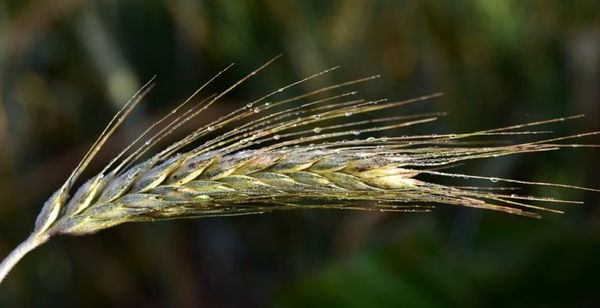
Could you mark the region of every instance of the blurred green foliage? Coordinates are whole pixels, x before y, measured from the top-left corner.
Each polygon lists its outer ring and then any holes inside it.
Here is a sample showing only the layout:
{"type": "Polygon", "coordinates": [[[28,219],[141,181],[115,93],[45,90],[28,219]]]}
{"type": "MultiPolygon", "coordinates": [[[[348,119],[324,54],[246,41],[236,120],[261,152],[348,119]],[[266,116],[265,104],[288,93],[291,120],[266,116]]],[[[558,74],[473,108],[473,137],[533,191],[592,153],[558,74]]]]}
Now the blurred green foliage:
{"type": "MultiPolygon", "coordinates": [[[[285,58],[246,84],[198,121],[205,121],[280,86],[333,65],[343,66],[331,77],[312,82],[310,86],[381,73],[383,78],[359,88],[366,97],[401,99],[441,91],[447,94],[440,100],[408,110],[444,110],[452,112],[444,121],[416,132],[468,131],[580,113],[588,114],[584,120],[549,128],[563,134],[600,129],[600,7],[595,0],[476,1],[402,0],[287,1],[275,0],[164,1],[6,0],[0,1],[0,256],[4,255],[28,234],[42,202],[60,184],[114,112],[147,80],[157,73],[159,85],[92,167],[95,171],[142,127],[170,108],[231,61],[236,62],[235,69],[210,87],[216,92],[281,51],[285,58]]],[[[126,225],[84,238],[58,238],[26,257],[0,288],[0,306],[142,306],[293,307],[322,306],[375,307],[404,306],[600,306],[600,289],[596,281],[600,273],[600,197],[596,194],[542,188],[522,191],[585,200],[585,206],[568,208],[566,214],[537,221],[475,210],[443,208],[429,215],[400,215],[322,211],[301,211],[244,217],[126,225]]],[[[600,156],[596,150],[567,150],[559,152],[478,162],[460,167],[468,173],[567,183],[598,188],[600,156]]]]}

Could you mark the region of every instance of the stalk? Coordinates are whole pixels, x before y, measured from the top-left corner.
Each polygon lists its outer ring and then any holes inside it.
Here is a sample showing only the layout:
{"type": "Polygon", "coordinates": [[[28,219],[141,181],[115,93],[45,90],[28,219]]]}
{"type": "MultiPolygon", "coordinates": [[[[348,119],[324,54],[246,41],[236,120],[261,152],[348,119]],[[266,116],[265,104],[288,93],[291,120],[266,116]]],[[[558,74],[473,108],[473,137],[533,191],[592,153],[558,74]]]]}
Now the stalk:
{"type": "Polygon", "coordinates": [[[45,235],[35,234],[31,234],[30,237],[23,242],[12,251],[0,264],[0,284],[8,274],[17,263],[28,253],[48,240],[49,236],[45,235]]]}

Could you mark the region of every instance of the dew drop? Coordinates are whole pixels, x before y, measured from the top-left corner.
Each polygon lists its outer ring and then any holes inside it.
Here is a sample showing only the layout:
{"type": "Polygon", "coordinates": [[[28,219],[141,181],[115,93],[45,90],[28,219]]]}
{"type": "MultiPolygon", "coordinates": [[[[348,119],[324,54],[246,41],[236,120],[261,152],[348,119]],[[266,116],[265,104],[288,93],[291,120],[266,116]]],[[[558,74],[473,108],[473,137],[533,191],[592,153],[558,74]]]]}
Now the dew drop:
{"type": "Polygon", "coordinates": [[[319,118],[320,120],[321,116],[320,114],[317,114],[313,115],[313,118],[318,120],[319,118]]]}
{"type": "Polygon", "coordinates": [[[319,127],[315,127],[313,130],[314,133],[317,134],[321,132],[321,128],[319,127]]]}
{"type": "Polygon", "coordinates": [[[213,131],[214,129],[214,127],[212,126],[208,126],[207,129],[209,131],[213,131]]]}
{"type": "Polygon", "coordinates": [[[275,140],[279,140],[280,139],[280,135],[274,135],[273,138],[275,140]]]}
{"type": "Polygon", "coordinates": [[[368,137],[366,140],[370,142],[377,140],[373,137],[368,137]]]}
{"type": "Polygon", "coordinates": [[[360,135],[360,131],[356,130],[353,130],[352,133],[353,134],[357,136],[360,135]]]}
{"type": "Polygon", "coordinates": [[[253,112],[254,110],[254,113],[259,113],[260,111],[260,109],[258,108],[254,108],[253,112]]]}
{"type": "Polygon", "coordinates": [[[350,112],[346,112],[343,114],[347,117],[351,116],[353,114],[350,112]]]}
{"type": "Polygon", "coordinates": [[[249,103],[245,105],[249,108],[250,108],[254,105],[251,103],[249,103]]]}
{"type": "Polygon", "coordinates": [[[499,181],[499,179],[494,177],[493,177],[489,179],[491,180],[490,181],[495,183],[499,181]]]}

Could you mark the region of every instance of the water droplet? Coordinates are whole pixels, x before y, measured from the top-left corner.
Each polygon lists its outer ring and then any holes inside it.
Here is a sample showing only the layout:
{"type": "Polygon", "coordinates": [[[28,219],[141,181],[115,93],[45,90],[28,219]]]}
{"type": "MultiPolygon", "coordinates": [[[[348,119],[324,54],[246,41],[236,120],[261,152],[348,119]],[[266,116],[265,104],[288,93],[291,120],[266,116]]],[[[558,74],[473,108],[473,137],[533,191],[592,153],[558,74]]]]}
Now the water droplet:
{"type": "Polygon", "coordinates": [[[321,132],[321,128],[319,127],[315,127],[313,130],[314,133],[317,134],[321,132]]]}
{"type": "Polygon", "coordinates": [[[313,115],[313,118],[318,120],[319,118],[320,120],[321,116],[320,114],[317,114],[313,115]]]}
{"type": "Polygon", "coordinates": [[[211,126],[208,126],[207,129],[208,131],[212,131],[215,129],[211,126]]]}
{"type": "Polygon", "coordinates": [[[347,117],[351,116],[353,114],[350,112],[346,112],[343,114],[347,117]]]}
{"type": "Polygon", "coordinates": [[[382,137],[379,139],[383,142],[387,142],[388,141],[388,137],[382,137]]]}
{"type": "Polygon", "coordinates": [[[269,106],[272,104],[270,102],[266,102],[264,105],[268,107],[269,106]]]}
{"type": "Polygon", "coordinates": [[[366,140],[370,142],[377,140],[373,137],[368,137],[366,140]]]}
{"type": "Polygon", "coordinates": [[[499,181],[499,179],[494,177],[493,177],[489,179],[491,180],[490,181],[495,183],[499,181]]]}
{"type": "Polygon", "coordinates": [[[251,103],[249,103],[245,105],[249,108],[250,108],[254,105],[251,103]]]}
{"type": "Polygon", "coordinates": [[[258,108],[254,108],[254,113],[259,113],[260,111],[261,110],[257,107],[258,108]]]}
{"type": "Polygon", "coordinates": [[[360,135],[360,131],[356,130],[352,131],[352,134],[357,135],[357,136],[360,135]]]}
{"type": "Polygon", "coordinates": [[[273,138],[275,140],[279,140],[280,139],[280,135],[274,135],[273,138]]]}
{"type": "Polygon", "coordinates": [[[145,145],[150,145],[151,142],[149,140],[145,142],[145,145]]]}

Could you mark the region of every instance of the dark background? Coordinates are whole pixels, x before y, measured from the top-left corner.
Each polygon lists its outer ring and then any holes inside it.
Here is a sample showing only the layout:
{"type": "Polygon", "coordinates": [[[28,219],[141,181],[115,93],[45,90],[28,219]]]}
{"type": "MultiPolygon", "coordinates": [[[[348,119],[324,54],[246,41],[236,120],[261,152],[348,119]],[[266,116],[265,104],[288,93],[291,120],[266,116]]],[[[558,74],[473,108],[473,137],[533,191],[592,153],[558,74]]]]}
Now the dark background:
{"type": "MultiPolygon", "coordinates": [[[[304,89],[380,73],[383,78],[357,87],[368,98],[404,99],[441,91],[447,95],[409,110],[444,110],[452,113],[436,124],[417,128],[408,133],[469,131],[582,113],[588,114],[583,120],[549,125],[559,135],[600,129],[600,9],[597,1],[517,0],[443,1],[439,0],[253,1],[229,0],[207,1],[181,0],[164,1],[4,0],[0,2],[0,253],[2,257],[26,237],[44,200],[61,184],[108,120],[138,87],[157,73],[158,85],[91,167],[96,172],[121,146],[227,64],[236,62],[234,69],[216,82],[209,93],[221,89],[279,52],[285,56],[201,117],[197,125],[305,75],[336,65],[343,67],[328,77],[310,84],[304,89]]],[[[592,307],[600,305],[600,194],[534,187],[521,192],[584,200],[585,206],[567,206],[565,215],[546,215],[540,221],[479,210],[443,207],[430,214],[393,214],[329,211],[298,211],[241,217],[122,225],[89,237],[57,237],[25,258],[0,287],[0,306],[80,307],[103,306],[309,307],[314,306],[382,307],[481,306],[549,306],[592,307]]],[[[599,150],[567,150],[494,159],[460,166],[461,171],[484,175],[565,183],[600,188],[599,150]]],[[[596,137],[581,142],[600,143],[596,137]]]]}

